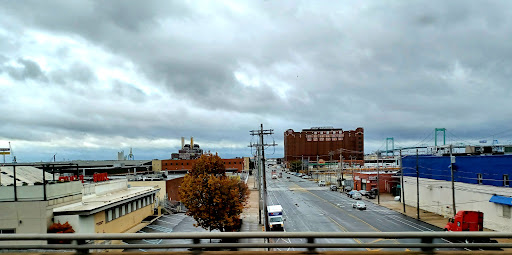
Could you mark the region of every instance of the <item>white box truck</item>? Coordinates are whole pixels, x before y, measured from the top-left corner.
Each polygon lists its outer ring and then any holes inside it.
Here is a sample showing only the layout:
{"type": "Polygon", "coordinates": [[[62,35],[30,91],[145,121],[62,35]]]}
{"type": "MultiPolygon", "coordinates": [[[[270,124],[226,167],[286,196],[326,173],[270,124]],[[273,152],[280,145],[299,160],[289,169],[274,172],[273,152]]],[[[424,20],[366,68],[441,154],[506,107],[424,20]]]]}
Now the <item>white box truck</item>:
{"type": "Polygon", "coordinates": [[[278,230],[283,231],[284,229],[284,225],[283,210],[281,205],[270,205],[272,206],[267,206],[268,220],[270,231],[276,231],[278,230]]]}

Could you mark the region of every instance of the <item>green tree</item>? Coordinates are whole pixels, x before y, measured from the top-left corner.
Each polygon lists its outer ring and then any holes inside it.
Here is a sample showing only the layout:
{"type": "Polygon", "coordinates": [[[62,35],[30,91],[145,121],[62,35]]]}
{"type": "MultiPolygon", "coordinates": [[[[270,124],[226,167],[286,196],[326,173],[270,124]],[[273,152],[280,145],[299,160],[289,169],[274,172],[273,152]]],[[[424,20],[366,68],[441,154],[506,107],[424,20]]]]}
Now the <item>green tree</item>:
{"type": "Polygon", "coordinates": [[[249,190],[246,184],[236,179],[226,176],[224,163],[220,157],[216,155],[202,155],[195,163],[190,172],[185,176],[180,188],[181,201],[188,209],[187,214],[193,217],[197,222],[196,226],[211,230],[217,229],[223,232],[237,230],[240,226],[241,221],[240,216],[247,201],[249,190]]]}
{"type": "Polygon", "coordinates": [[[292,161],[290,164],[290,170],[294,172],[299,172],[302,168],[302,162],[299,160],[295,160],[297,161],[292,161]]]}

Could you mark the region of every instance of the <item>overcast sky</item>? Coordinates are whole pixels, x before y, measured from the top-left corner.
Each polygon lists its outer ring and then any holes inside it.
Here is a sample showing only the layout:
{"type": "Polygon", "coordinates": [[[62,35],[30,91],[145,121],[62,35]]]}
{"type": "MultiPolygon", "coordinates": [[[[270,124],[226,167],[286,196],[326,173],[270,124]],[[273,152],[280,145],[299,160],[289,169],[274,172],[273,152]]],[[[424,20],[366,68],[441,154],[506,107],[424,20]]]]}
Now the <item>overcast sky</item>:
{"type": "Polygon", "coordinates": [[[180,147],[180,136],[192,137],[203,149],[218,152],[223,158],[251,155],[249,130],[259,128],[260,123],[276,132],[271,138],[280,145],[267,151],[274,157],[283,156],[283,132],[287,129],[299,130],[316,126],[332,126],[349,130],[362,126],[365,130],[365,153],[383,149],[386,137],[394,137],[396,146],[433,144],[433,128],[447,128],[447,141],[454,143],[498,139],[500,143],[511,143],[512,137],[512,1],[294,1],[272,0],[243,1],[27,1],[0,1],[0,147],[7,147],[10,140],[19,162],[50,160],[56,152],[56,159],[115,159],[118,151],[133,147],[135,159],[167,158],[180,147]]]}

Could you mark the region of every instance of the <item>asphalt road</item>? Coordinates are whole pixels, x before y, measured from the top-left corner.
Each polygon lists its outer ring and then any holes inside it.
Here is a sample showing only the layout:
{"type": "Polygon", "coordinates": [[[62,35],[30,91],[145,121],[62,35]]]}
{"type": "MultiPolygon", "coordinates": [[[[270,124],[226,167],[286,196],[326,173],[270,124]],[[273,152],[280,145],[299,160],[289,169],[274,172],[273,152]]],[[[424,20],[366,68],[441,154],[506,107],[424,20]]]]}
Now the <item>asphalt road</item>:
{"type": "MultiPolygon", "coordinates": [[[[271,179],[271,167],[267,176],[267,196],[269,205],[281,204],[283,208],[283,213],[286,220],[284,224],[285,231],[294,232],[394,232],[417,231],[443,231],[436,227],[406,216],[394,211],[368,201],[364,201],[367,206],[367,210],[359,210],[352,208],[352,204],[356,201],[337,191],[331,191],[327,186],[319,187],[316,182],[303,179],[283,172],[283,178],[271,179]]],[[[321,239],[316,242],[371,243],[404,243],[418,242],[418,240],[386,239],[321,239]]],[[[298,242],[303,243],[307,240],[295,239],[291,240],[276,239],[272,242],[298,242]]],[[[344,250],[382,250],[380,249],[340,249],[344,250]]],[[[446,242],[441,239],[435,239],[434,242],[446,242]]],[[[404,249],[381,249],[391,251],[404,249]]],[[[323,250],[341,250],[339,249],[319,249],[323,250]]]]}

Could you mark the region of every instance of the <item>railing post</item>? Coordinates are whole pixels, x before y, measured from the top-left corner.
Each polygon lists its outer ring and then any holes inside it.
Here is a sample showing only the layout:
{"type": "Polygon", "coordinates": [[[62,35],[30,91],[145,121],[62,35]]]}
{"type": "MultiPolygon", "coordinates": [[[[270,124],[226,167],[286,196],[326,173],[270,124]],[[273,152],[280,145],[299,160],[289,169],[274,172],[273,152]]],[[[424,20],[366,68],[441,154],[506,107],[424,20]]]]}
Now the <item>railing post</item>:
{"type": "MultiPolygon", "coordinates": [[[[76,250],[76,254],[89,254],[89,249],[83,249],[77,248],[76,250]]],[[[81,239],[77,239],[79,240],[76,240],[77,245],[82,245],[86,244],[86,241],[81,239]]]]}
{"type": "MultiPolygon", "coordinates": [[[[192,253],[195,254],[201,254],[202,250],[198,248],[193,247],[192,249],[192,253]]],[[[200,239],[196,238],[193,239],[193,244],[196,245],[200,244],[200,239]]]]}
{"type": "MultiPolygon", "coordinates": [[[[312,237],[308,237],[307,239],[307,243],[309,244],[313,244],[315,243],[315,239],[312,237]]],[[[315,248],[313,247],[308,247],[308,253],[313,254],[311,253],[316,253],[315,248]]]]}
{"type": "MultiPolygon", "coordinates": [[[[426,244],[432,244],[433,242],[433,238],[431,237],[422,237],[421,239],[421,243],[426,244]]],[[[426,248],[421,248],[421,251],[424,252],[428,253],[432,253],[434,249],[432,246],[430,246],[426,248]]]]}

